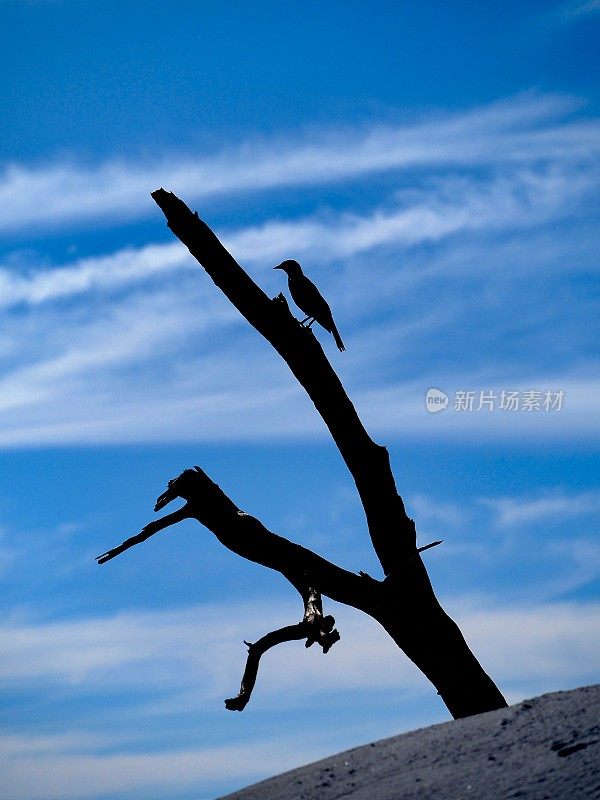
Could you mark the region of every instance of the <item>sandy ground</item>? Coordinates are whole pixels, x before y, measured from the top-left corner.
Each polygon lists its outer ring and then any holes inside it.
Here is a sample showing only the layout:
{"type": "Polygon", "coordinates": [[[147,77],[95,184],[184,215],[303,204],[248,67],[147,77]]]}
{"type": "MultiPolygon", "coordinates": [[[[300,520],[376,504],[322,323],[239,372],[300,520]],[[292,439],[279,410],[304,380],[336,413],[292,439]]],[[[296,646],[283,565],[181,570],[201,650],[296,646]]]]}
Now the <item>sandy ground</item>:
{"type": "Polygon", "coordinates": [[[353,749],[269,779],[227,796],[227,800],[396,800],[426,799],[445,800],[522,798],[526,800],[600,800],[600,684],[570,691],[547,694],[501,710],[432,726],[353,749]]]}

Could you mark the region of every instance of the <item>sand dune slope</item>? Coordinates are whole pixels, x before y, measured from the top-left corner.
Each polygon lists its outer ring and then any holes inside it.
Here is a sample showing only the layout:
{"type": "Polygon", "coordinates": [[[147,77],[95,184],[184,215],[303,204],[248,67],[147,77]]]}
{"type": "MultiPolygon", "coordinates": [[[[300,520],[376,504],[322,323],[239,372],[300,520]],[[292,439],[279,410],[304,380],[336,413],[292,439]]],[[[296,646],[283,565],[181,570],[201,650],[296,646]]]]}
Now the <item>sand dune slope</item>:
{"type": "Polygon", "coordinates": [[[410,800],[465,800],[521,798],[525,800],[598,800],[600,796],[600,684],[570,691],[547,694],[510,707],[463,720],[452,721],[407,733],[347,751],[267,780],[227,796],[227,800],[410,800]]]}

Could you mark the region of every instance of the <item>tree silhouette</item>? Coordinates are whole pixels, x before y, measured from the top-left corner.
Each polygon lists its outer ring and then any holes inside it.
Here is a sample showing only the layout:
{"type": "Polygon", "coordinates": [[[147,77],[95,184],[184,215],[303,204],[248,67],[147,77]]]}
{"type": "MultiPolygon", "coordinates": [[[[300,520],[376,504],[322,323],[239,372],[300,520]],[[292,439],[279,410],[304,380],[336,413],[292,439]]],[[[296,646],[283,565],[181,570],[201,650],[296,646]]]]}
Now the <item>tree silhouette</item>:
{"type": "Polygon", "coordinates": [[[301,595],[305,610],[302,622],[269,633],[248,647],[248,659],[238,696],[224,701],[228,709],[241,711],[250,699],[262,653],[285,640],[306,639],[306,647],[318,642],[325,653],[339,638],[332,616],[323,614],[322,595],[364,611],[380,623],[400,648],[430,680],[455,719],[507,706],[505,699],[470,650],[455,622],[444,612],[434,593],[419,552],[425,548],[416,548],[416,527],[396,489],[387,450],[370,439],[343,387],[314,335],[294,318],[282,293],[271,300],[238,264],[207,225],[175,195],[160,188],[151,195],[165,215],[169,227],[248,322],[271,343],[308,394],[325,423],[354,480],[364,510],[371,541],[385,576],[381,581],[361,572],[356,575],[266,529],[259,520],[240,510],[200,467],[190,468],[168,483],[167,491],[157,499],[156,512],[178,497],[186,501],[181,509],[149,524],[138,534],[96,558],[101,565],[159,531],[183,519],[194,518],[212,531],[222,544],[240,556],[280,572],[301,595]]]}

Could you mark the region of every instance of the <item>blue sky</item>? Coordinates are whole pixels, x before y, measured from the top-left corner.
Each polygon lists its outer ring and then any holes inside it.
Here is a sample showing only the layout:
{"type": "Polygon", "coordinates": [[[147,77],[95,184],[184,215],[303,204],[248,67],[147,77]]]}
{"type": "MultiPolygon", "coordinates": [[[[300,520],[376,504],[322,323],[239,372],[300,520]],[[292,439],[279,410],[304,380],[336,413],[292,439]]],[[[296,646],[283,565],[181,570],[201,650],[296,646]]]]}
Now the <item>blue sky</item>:
{"type": "Polygon", "coordinates": [[[0,138],[0,465],[0,583],[5,611],[2,622],[0,761],[7,800],[204,800],[341,749],[449,718],[433,689],[369,618],[327,601],[343,639],[325,656],[291,642],[266,655],[253,700],[242,714],[227,713],[222,702],[238,689],[245,656],[244,641],[300,619],[299,601],[281,577],[229,554],[199,525],[183,522],[99,569],[92,558],[148,523],[167,479],[199,463],[239,505],[276,531],[353,570],[380,575],[351,479],[308,401],[274,353],[225,301],[170,232],[148,193],[161,185],[176,192],[210,224],[257,282],[273,297],[286,286],[272,265],[296,257],[329,300],[348,351],[340,355],[327,333],[316,331],[372,436],[389,447],[399,490],[417,524],[420,544],[445,539],[425,557],[437,594],[509,701],[598,681],[599,555],[597,285],[600,136],[597,47],[600,3],[229,3],[0,0],[2,134],[0,138]],[[448,395],[447,408],[429,414],[424,395],[433,387],[448,395]],[[461,392],[472,392],[473,410],[455,409],[461,392]],[[510,391],[521,405],[506,409],[510,391]]]}

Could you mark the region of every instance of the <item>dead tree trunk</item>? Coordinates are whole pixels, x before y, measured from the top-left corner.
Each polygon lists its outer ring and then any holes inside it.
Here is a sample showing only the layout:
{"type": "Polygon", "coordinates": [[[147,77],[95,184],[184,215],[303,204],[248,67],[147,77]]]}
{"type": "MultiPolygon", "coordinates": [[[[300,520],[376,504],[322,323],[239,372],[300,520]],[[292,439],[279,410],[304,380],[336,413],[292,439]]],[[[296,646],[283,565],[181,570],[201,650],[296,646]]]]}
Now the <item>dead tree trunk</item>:
{"type": "Polygon", "coordinates": [[[237,309],[277,350],[310,397],[329,430],[355,482],[364,509],[371,540],[385,575],[383,581],[349,572],[267,530],[258,520],[241,511],[199,468],[188,470],[169,484],[169,489],[157,502],[156,511],[178,495],[186,500],[184,508],[148,526],[137,536],[99,557],[100,564],[182,518],[193,517],[212,531],[226,547],[241,556],[281,572],[302,595],[305,607],[304,622],[273,632],[249,647],[248,663],[239,697],[227,701],[228,708],[244,707],[254,683],[260,655],[271,646],[287,639],[307,638],[307,645],[317,641],[325,651],[338,637],[331,617],[322,617],[320,594],[360,609],[378,621],[398,645],[432,683],[455,719],[507,706],[505,700],[468,647],[457,625],[444,613],[434,593],[416,544],[416,530],[395,487],[387,450],[371,440],[316,338],[293,317],[282,294],[272,301],[241,268],[206,224],[172,193],[160,189],[151,194],[165,215],[170,229],[180,239],[237,309]]]}

